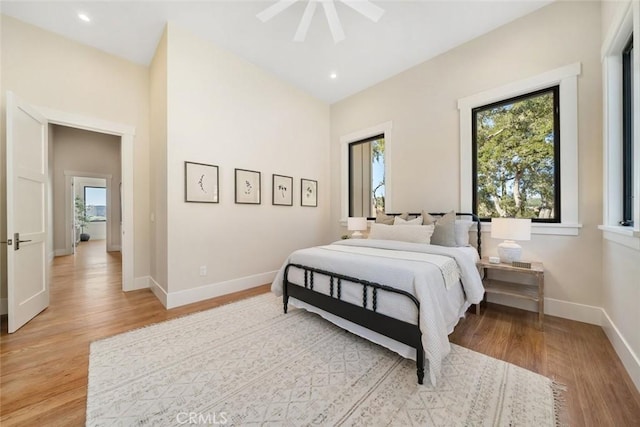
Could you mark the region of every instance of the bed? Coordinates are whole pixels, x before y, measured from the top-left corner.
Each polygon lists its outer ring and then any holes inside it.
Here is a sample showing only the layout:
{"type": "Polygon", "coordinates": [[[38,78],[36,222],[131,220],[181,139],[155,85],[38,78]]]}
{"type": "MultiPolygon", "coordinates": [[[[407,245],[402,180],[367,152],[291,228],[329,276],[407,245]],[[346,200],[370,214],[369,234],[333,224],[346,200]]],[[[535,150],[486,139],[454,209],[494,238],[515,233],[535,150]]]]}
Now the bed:
{"type": "MultiPolygon", "coordinates": [[[[455,213],[456,217],[471,217],[477,226],[476,246],[449,247],[404,241],[371,239],[351,239],[338,241],[328,245],[299,250],[292,253],[279,271],[272,285],[272,291],[283,298],[283,307],[286,314],[289,304],[318,314],[339,326],[416,361],[418,383],[423,384],[425,372],[425,359],[429,364],[429,379],[434,386],[439,375],[442,360],[450,351],[448,336],[471,304],[477,304],[483,299],[484,291],[476,265],[481,249],[479,218],[473,214],[455,213]]],[[[439,213],[432,216],[443,216],[439,213]]]]}

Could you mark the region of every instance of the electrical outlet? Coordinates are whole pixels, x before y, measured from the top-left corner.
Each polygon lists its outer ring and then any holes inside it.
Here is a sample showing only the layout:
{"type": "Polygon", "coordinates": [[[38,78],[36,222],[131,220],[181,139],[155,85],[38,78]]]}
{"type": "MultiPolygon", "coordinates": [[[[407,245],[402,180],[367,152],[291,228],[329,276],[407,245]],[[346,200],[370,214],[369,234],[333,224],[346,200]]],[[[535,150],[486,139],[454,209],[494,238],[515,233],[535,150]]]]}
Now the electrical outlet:
{"type": "Polygon", "coordinates": [[[204,266],[200,266],[200,276],[206,276],[207,274],[207,267],[206,265],[204,266]]]}

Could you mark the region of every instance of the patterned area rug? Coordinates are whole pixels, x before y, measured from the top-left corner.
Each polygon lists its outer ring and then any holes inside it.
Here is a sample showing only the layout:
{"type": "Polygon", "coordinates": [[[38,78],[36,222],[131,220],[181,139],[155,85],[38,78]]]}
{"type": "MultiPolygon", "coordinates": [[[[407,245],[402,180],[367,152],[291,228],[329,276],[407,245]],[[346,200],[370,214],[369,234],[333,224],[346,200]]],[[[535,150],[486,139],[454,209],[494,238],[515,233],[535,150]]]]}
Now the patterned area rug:
{"type": "Polygon", "coordinates": [[[200,424],[221,425],[352,425],[507,426],[549,426],[557,424],[558,390],[551,379],[455,345],[443,364],[443,374],[436,387],[417,384],[414,362],[338,328],[316,315],[291,307],[288,314],[283,314],[281,300],[269,293],[185,317],[153,325],[92,343],[90,357],[87,415],[87,425],[147,426],[167,426],[200,424]]]}

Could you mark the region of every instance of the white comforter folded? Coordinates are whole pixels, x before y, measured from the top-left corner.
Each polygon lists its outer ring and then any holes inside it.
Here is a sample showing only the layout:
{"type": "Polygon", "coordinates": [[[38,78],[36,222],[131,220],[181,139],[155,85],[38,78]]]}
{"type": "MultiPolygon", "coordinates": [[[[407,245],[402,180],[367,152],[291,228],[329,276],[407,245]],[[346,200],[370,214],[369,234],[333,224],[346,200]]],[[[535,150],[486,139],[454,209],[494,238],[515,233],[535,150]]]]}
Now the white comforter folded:
{"type": "MultiPolygon", "coordinates": [[[[480,303],[485,292],[474,261],[458,249],[432,245],[384,240],[354,239],[335,242],[331,245],[354,246],[380,249],[379,256],[361,253],[351,253],[324,247],[317,247],[299,250],[291,254],[276,276],[271,289],[277,295],[281,295],[284,271],[284,267],[291,262],[330,271],[390,286],[407,291],[415,295],[420,303],[420,327],[426,358],[429,362],[429,379],[434,386],[440,373],[441,361],[451,351],[447,335],[452,331],[451,300],[440,267],[432,262],[420,261],[419,257],[409,256],[405,259],[398,255],[400,251],[441,255],[455,259],[459,269],[466,302],[471,304],[480,303]],[[384,256],[386,251],[397,251],[391,256],[384,256]]],[[[412,303],[405,297],[394,295],[390,298],[386,295],[379,294],[378,301],[381,308],[377,311],[416,324],[415,311],[410,310],[412,303]]]]}

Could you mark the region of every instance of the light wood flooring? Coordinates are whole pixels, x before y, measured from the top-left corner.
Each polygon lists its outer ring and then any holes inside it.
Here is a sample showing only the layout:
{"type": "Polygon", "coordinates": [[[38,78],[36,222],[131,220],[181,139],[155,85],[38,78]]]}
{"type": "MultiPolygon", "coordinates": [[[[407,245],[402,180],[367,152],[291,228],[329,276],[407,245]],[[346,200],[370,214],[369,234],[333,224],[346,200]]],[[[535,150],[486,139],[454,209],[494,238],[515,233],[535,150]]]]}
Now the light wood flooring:
{"type": "MultiPolygon", "coordinates": [[[[6,316],[2,320],[0,351],[0,425],[84,426],[86,402],[89,345],[91,341],[269,291],[269,285],[167,311],[148,289],[125,293],[121,289],[119,253],[104,253],[104,242],[82,242],[77,255],[56,258],[52,271],[51,306],[13,335],[7,335],[6,316]]],[[[535,328],[536,314],[496,305],[489,305],[480,316],[470,314],[462,320],[450,338],[454,343],[515,364],[549,377],[567,386],[565,397],[567,422],[576,426],[640,426],[640,395],[626,373],[601,328],[577,322],[546,316],[544,332],[535,328]]]]}

